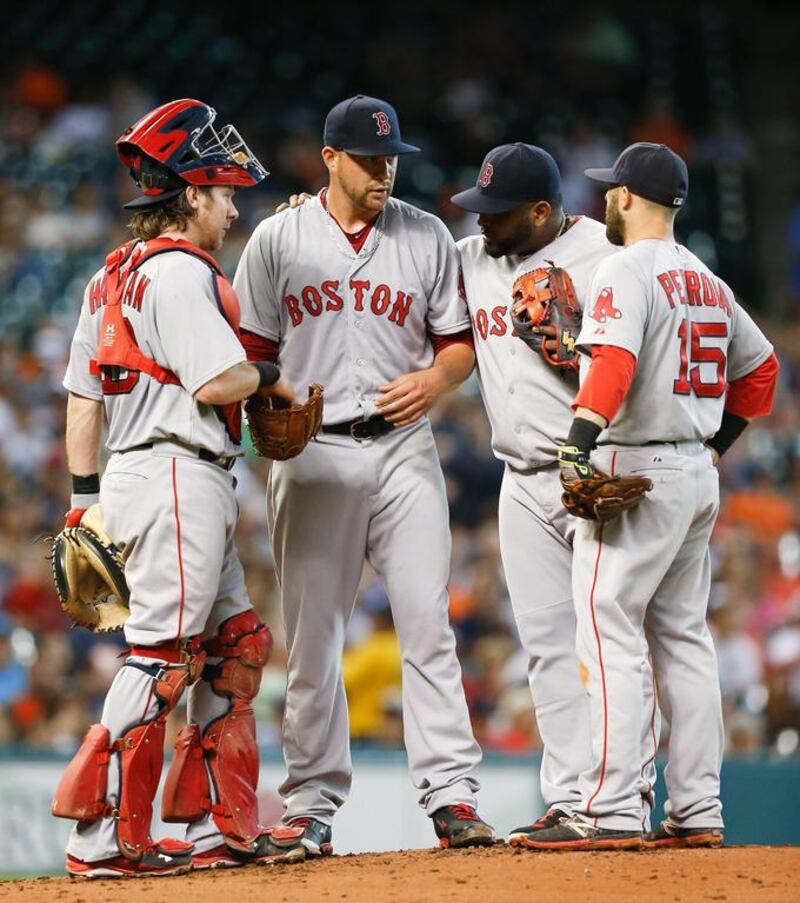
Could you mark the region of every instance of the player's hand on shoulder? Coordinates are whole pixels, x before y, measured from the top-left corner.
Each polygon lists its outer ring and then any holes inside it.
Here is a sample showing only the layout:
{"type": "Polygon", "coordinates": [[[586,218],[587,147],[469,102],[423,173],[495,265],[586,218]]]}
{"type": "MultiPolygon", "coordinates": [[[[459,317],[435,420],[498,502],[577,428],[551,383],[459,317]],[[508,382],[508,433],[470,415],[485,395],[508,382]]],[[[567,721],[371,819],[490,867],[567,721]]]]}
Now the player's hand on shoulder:
{"type": "Polygon", "coordinates": [[[288,201],[282,203],[276,207],[275,212],[276,214],[288,209],[295,209],[303,205],[306,201],[311,199],[314,196],[306,192],[302,192],[299,194],[295,194],[291,195],[288,201]]]}
{"type": "Polygon", "coordinates": [[[446,388],[445,380],[437,368],[430,368],[405,374],[378,388],[381,393],[377,400],[379,412],[389,421],[398,426],[410,425],[418,420],[432,408],[438,398],[446,388]]]}

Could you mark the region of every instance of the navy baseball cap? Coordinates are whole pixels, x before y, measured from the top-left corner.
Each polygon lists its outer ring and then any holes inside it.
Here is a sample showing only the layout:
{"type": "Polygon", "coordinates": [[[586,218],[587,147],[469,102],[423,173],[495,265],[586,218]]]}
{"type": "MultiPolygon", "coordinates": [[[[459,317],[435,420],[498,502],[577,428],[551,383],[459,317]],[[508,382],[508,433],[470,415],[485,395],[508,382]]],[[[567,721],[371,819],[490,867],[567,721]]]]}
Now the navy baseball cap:
{"type": "Polygon", "coordinates": [[[397,114],[391,103],[361,94],[338,103],[330,110],[325,121],[323,137],[324,145],[358,156],[382,155],[389,156],[419,152],[420,148],[402,141],[397,114]]]}
{"type": "Polygon", "coordinates": [[[529,202],[554,200],[561,193],[561,179],[558,167],[552,156],[542,148],[518,142],[499,146],[491,150],[484,159],[475,186],[452,196],[451,201],[456,205],[470,212],[491,214],[507,212],[529,202]]]}
{"type": "Polygon", "coordinates": [[[677,208],[683,205],[688,194],[688,171],[684,160],[666,145],[644,142],[640,142],[631,145],[622,152],[611,169],[586,169],[584,175],[595,181],[612,185],[625,186],[634,194],[668,208],[677,208]]]}

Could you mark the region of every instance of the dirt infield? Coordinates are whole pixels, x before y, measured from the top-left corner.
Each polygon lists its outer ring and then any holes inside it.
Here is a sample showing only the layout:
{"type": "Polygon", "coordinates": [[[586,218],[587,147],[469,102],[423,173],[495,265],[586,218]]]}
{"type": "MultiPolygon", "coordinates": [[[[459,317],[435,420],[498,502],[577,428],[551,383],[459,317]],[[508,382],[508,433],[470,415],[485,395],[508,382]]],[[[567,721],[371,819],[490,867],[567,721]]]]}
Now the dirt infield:
{"type": "Polygon", "coordinates": [[[134,899],[134,894],[149,903],[265,903],[286,903],[386,901],[417,903],[452,899],[496,903],[525,900],[557,899],[556,894],[569,894],[571,900],[610,901],[722,901],[776,903],[800,899],[800,848],[751,846],[709,850],[691,850],[638,853],[529,853],[507,847],[461,851],[411,851],[387,854],[351,855],[281,867],[254,867],[161,879],[76,881],[65,878],[44,878],[0,883],[0,899],[32,903],[102,903],[134,899]]]}

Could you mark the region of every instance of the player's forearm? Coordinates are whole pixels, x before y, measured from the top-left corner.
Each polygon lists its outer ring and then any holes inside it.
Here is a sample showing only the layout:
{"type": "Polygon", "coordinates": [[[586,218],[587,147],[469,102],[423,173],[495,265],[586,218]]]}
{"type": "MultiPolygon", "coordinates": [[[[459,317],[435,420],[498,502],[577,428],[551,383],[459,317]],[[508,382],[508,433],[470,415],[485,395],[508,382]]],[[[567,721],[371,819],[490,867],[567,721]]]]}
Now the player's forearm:
{"type": "Polygon", "coordinates": [[[198,389],[194,394],[195,399],[200,403],[217,406],[235,403],[251,396],[260,388],[271,385],[279,380],[280,372],[275,365],[268,363],[251,364],[247,363],[239,363],[214,377],[198,389]]]}
{"type": "Polygon", "coordinates": [[[70,393],[68,397],[66,423],[66,449],[68,469],[74,476],[87,476],[98,473],[99,447],[104,419],[104,407],[102,402],[80,396],[70,393]]]}
{"type": "Polygon", "coordinates": [[[444,391],[454,388],[463,382],[470,375],[475,363],[475,356],[473,348],[467,344],[460,343],[447,346],[436,354],[432,368],[441,376],[444,391]]]}

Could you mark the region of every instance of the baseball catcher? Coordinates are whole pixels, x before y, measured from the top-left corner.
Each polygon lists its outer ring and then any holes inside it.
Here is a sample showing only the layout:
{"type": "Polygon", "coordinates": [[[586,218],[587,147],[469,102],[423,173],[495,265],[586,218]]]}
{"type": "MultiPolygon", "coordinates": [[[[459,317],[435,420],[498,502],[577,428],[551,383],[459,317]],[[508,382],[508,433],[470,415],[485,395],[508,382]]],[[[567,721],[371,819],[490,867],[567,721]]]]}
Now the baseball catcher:
{"type": "Polygon", "coordinates": [[[581,314],[572,280],[566,270],[552,265],[548,267],[539,267],[518,276],[513,285],[512,296],[511,318],[515,333],[534,351],[540,354],[549,365],[567,372],[577,372],[578,364],[575,343],[581,324],[581,314]]]}
{"type": "Polygon", "coordinates": [[[274,460],[283,461],[297,456],[316,435],[322,423],[323,407],[323,387],[315,383],[309,387],[309,396],[306,402],[288,404],[273,396],[253,395],[246,401],[245,408],[252,442],[259,455],[274,460]]]}
{"type": "Polygon", "coordinates": [[[129,614],[129,591],[125,580],[123,554],[107,535],[104,529],[99,505],[95,504],[84,511],[77,510],[74,517],[68,520],[63,530],[52,541],[52,565],[55,584],[63,610],[74,623],[97,633],[105,633],[121,629],[129,614]]]}
{"type": "Polygon", "coordinates": [[[67,389],[66,450],[73,490],[65,528],[53,541],[53,573],[64,609],[76,623],[98,632],[122,627],[129,649],[109,689],[99,723],[92,725],[56,787],[52,814],[76,821],[67,844],[66,872],[78,878],[156,877],[203,869],[304,860],[301,829],[260,824],[257,797],[259,760],[253,704],[272,646],[272,634],[253,609],[233,540],[238,512],[231,469],[241,454],[241,401],[255,394],[279,396],[289,406],[295,391],[272,362],[247,363],[239,329],[240,311],[237,297],[214,255],[237,216],[235,190],[258,185],[267,174],[232,124],[215,128],[216,111],[203,102],[186,98],[161,105],[126,130],[117,142],[117,152],[142,194],[127,204],[133,239],[113,250],[87,286],[64,380],[67,389]],[[152,837],[153,806],[162,772],[167,719],[185,693],[188,723],[178,734],[162,797],[162,821],[186,824],[186,839],[152,837]],[[106,425],[108,460],[100,486],[99,450],[106,425]]]}

